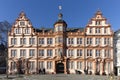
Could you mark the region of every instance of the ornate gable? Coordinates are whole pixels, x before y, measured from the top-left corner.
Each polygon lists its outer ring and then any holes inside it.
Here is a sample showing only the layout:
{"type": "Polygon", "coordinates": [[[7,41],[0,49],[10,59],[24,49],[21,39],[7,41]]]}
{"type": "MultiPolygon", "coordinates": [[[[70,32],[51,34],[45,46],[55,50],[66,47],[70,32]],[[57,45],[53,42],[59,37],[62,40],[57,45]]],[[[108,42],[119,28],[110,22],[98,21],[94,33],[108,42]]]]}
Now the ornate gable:
{"type": "Polygon", "coordinates": [[[91,19],[96,20],[106,20],[105,16],[104,18],[102,13],[99,9],[95,14],[95,16],[91,19]]]}
{"type": "Polygon", "coordinates": [[[19,15],[15,22],[14,26],[17,27],[32,27],[32,25],[30,21],[26,16],[26,14],[22,11],[19,15]]]}
{"type": "Polygon", "coordinates": [[[16,18],[14,25],[13,23],[11,33],[18,34],[16,35],[24,34],[22,35],[26,34],[28,35],[29,34],[34,33],[34,30],[30,21],[26,16],[26,14],[22,11],[19,15],[17,19],[16,18]]]}
{"type": "Polygon", "coordinates": [[[107,23],[107,19],[105,17],[104,18],[102,13],[99,9],[95,14],[93,18],[92,17],[87,26],[109,26],[111,25],[107,23]]]}

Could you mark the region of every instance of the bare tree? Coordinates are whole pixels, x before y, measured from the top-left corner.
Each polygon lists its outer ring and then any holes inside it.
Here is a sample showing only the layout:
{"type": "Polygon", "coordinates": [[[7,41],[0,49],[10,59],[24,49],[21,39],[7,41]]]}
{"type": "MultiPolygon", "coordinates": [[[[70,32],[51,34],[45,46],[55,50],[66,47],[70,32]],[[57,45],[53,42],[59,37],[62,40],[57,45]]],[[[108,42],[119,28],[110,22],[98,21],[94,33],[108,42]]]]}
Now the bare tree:
{"type": "Polygon", "coordinates": [[[2,52],[6,53],[4,54],[6,58],[6,76],[8,79],[8,45],[7,47],[8,39],[8,31],[10,30],[11,26],[11,24],[7,21],[4,21],[0,22],[0,43],[3,43],[5,46],[5,50],[2,52]]]}
{"type": "Polygon", "coordinates": [[[6,47],[7,45],[8,32],[10,30],[11,26],[11,24],[7,21],[3,21],[1,22],[0,23],[0,43],[4,43],[5,45],[6,47]]]}

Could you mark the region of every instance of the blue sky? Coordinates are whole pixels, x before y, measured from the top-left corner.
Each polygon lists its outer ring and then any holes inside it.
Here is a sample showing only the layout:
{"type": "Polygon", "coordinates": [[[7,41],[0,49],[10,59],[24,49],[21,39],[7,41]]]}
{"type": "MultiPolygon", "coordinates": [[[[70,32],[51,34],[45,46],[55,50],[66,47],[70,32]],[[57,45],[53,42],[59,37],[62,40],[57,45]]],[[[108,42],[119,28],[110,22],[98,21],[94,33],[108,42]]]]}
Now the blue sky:
{"type": "Polygon", "coordinates": [[[99,9],[103,12],[104,17],[106,17],[108,21],[112,26],[112,29],[115,31],[119,29],[120,29],[120,0],[0,0],[0,21],[2,21],[6,20],[10,22],[11,23],[13,23],[18,16],[21,11],[24,11],[29,19],[30,19],[34,27],[40,28],[42,26],[46,27],[50,27],[53,28],[54,21],[55,22],[58,18],[58,13],[60,12],[58,8],[59,5],[62,5],[62,12],[64,17],[62,18],[66,21],[68,25],[68,27],[85,27],[89,20],[94,16],[95,12],[99,9]]]}

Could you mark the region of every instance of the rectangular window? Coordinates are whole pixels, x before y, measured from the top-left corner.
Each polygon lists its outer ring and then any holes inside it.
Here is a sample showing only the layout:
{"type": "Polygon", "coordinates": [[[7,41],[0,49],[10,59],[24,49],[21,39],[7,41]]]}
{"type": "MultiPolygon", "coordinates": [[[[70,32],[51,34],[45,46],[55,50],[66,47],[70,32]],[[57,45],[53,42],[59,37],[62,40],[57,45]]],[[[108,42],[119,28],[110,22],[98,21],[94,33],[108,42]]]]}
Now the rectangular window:
{"type": "Polygon", "coordinates": [[[68,40],[68,44],[71,44],[71,41],[69,37],[68,40]]]}
{"type": "Polygon", "coordinates": [[[107,38],[107,44],[110,45],[110,38],[107,38]]]}
{"type": "Polygon", "coordinates": [[[73,49],[68,49],[68,56],[71,57],[73,56],[73,49]]]}
{"type": "Polygon", "coordinates": [[[26,50],[22,49],[21,51],[20,49],[20,57],[25,57],[26,55],[26,50]]]}
{"type": "Polygon", "coordinates": [[[26,44],[26,38],[23,38],[23,44],[26,44]]]}
{"type": "Polygon", "coordinates": [[[22,33],[21,32],[21,28],[18,28],[18,34],[22,33]]]}
{"type": "Polygon", "coordinates": [[[20,44],[26,44],[26,38],[20,38],[20,44]]]}
{"type": "Polygon", "coordinates": [[[54,54],[53,53],[52,49],[48,49],[47,52],[47,56],[50,57],[54,54]]]}
{"type": "Polygon", "coordinates": [[[29,56],[33,57],[34,55],[35,57],[35,50],[34,49],[30,49],[29,52],[29,56]]]}
{"type": "Polygon", "coordinates": [[[15,62],[11,62],[11,70],[15,70],[16,68],[16,63],[15,62]]]}
{"type": "Polygon", "coordinates": [[[16,57],[17,53],[17,51],[15,50],[11,50],[11,57],[16,57]]]}
{"type": "Polygon", "coordinates": [[[74,44],[73,38],[71,38],[71,44],[74,44]]]}
{"type": "Polygon", "coordinates": [[[20,26],[24,26],[25,24],[25,22],[24,21],[20,21],[20,26]]]}
{"type": "Polygon", "coordinates": [[[89,28],[89,33],[92,33],[92,28],[89,28]]]}
{"type": "Polygon", "coordinates": [[[29,44],[35,44],[35,38],[29,38],[29,44]]]}
{"type": "Polygon", "coordinates": [[[81,69],[82,71],[82,62],[77,62],[77,69],[81,69]]]}
{"type": "Polygon", "coordinates": [[[87,38],[87,44],[92,44],[92,38],[87,38]]]}
{"type": "Polygon", "coordinates": [[[100,28],[96,28],[96,33],[100,33],[100,28]]]}
{"type": "Polygon", "coordinates": [[[39,55],[37,56],[44,56],[44,49],[40,49],[42,50],[39,50],[39,55]]]}
{"type": "Polygon", "coordinates": [[[47,38],[47,44],[52,44],[53,42],[52,38],[47,38]]]}
{"type": "Polygon", "coordinates": [[[20,38],[20,44],[23,44],[23,40],[24,39],[20,38]]]}
{"type": "Polygon", "coordinates": [[[82,38],[77,38],[77,44],[82,44],[82,38]]]}
{"type": "Polygon", "coordinates": [[[74,69],[74,63],[75,62],[71,61],[69,63],[69,69],[74,69]]]}
{"type": "Polygon", "coordinates": [[[89,44],[89,38],[87,38],[87,44],[89,44]]]}
{"type": "Polygon", "coordinates": [[[45,68],[44,63],[44,61],[39,61],[39,69],[41,69],[45,68]]]}
{"type": "Polygon", "coordinates": [[[30,29],[28,28],[25,29],[25,34],[29,34],[30,33],[30,29]]]}
{"type": "Polygon", "coordinates": [[[82,56],[82,51],[83,50],[79,49],[77,51],[77,56],[82,56]]]}
{"type": "Polygon", "coordinates": [[[96,45],[99,45],[100,43],[100,38],[96,38],[96,45]]]}
{"type": "Polygon", "coordinates": [[[15,30],[14,28],[14,33],[19,34],[21,33],[21,28],[16,28],[15,30]]]}
{"type": "Polygon", "coordinates": [[[74,44],[74,39],[72,38],[68,38],[68,44],[74,44]]]}
{"type": "Polygon", "coordinates": [[[107,50],[104,50],[104,57],[107,57],[107,50]]]}
{"type": "Polygon", "coordinates": [[[101,25],[101,21],[96,21],[96,25],[101,25]]]}
{"type": "Polygon", "coordinates": [[[58,43],[58,38],[55,38],[55,43],[58,43]]]}
{"type": "Polygon", "coordinates": [[[110,38],[104,38],[104,42],[105,46],[106,44],[110,45],[111,41],[110,43],[110,38]]]}
{"type": "Polygon", "coordinates": [[[96,50],[96,57],[100,57],[100,50],[96,50]]]}
{"type": "Polygon", "coordinates": [[[107,29],[105,27],[104,29],[104,33],[107,33],[107,29]]]}
{"type": "Polygon", "coordinates": [[[104,57],[106,57],[110,58],[111,56],[111,51],[109,50],[105,50],[104,53],[104,57]]]}
{"type": "Polygon", "coordinates": [[[14,29],[14,33],[18,34],[18,29],[14,29]]]}
{"type": "Polygon", "coordinates": [[[17,39],[15,38],[11,38],[11,45],[13,45],[17,44],[17,39]]]}
{"type": "Polygon", "coordinates": [[[63,38],[62,37],[58,37],[58,42],[61,43],[63,42],[63,38]]]}
{"type": "Polygon", "coordinates": [[[92,38],[90,38],[90,44],[92,44],[92,38]]]}
{"type": "Polygon", "coordinates": [[[33,61],[31,61],[29,62],[30,70],[34,70],[35,68],[35,62],[33,61]]]}
{"type": "Polygon", "coordinates": [[[112,51],[108,50],[108,54],[107,57],[110,58],[111,56],[111,52],[112,51]]]}
{"type": "Polygon", "coordinates": [[[48,61],[47,64],[47,69],[52,69],[52,61],[48,61]]]}
{"type": "Polygon", "coordinates": [[[44,38],[39,38],[39,44],[44,44],[44,38]]]}
{"type": "Polygon", "coordinates": [[[91,69],[92,71],[92,62],[88,62],[87,64],[90,71],[91,69]]]}
{"type": "Polygon", "coordinates": [[[107,42],[107,38],[104,38],[104,43],[106,46],[107,42]]]}
{"type": "Polygon", "coordinates": [[[90,50],[90,54],[88,55],[92,56],[92,50],[90,50]]]}
{"type": "Polygon", "coordinates": [[[87,56],[90,57],[92,56],[92,50],[87,50],[87,56]]]}
{"type": "Polygon", "coordinates": [[[110,52],[110,50],[108,50],[107,53],[107,57],[111,58],[109,57],[111,57],[110,52]]]}

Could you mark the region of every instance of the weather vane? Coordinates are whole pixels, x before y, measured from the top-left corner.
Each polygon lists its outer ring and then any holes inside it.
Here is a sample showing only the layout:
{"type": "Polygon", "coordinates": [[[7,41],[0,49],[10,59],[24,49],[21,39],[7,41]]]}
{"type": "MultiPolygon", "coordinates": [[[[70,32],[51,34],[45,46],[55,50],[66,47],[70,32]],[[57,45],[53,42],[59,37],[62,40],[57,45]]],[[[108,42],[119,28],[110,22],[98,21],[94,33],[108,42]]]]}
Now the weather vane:
{"type": "Polygon", "coordinates": [[[60,12],[62,10],[62,6],[60,4],[59,8],[60,12]]]}

